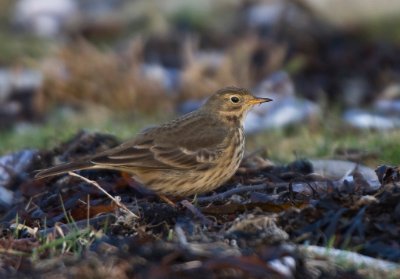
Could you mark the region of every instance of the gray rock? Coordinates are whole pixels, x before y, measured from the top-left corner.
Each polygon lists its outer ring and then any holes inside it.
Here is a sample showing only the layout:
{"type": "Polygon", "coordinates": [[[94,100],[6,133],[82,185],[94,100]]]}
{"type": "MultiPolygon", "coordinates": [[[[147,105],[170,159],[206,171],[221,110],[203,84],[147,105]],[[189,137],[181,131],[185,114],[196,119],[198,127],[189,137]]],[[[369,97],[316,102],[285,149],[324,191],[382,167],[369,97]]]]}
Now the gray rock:
{"type": "Polygon", "coordinates": [[[15,6],[13,22],[22,28],[39,36],[46,37],[53,37],[59,34],[63,28],[76,14],[78,12],[76,2],[75,0],[53,0],[49,1],[41,0],[18,0],[15,6]]]}
{"type": "Polygon", "coordinates": [[[380,114],[376,112],[363,110],[359,109],[349,109],[344,113],[343,118],[345,122],[356,128],[362,129],[366,129],[387,130],[392,129],[400,127],[400,118],[395,116],[391,116],[380,114]]]}
{"type": "Polygon", "coordinates": [[[18,179],[29,176],[28,172],[33,168],[32,164],[34,163],[34,159],[38,156],[38,150],[27,149],[13,153],[8,154],[0,157],[0,187],[8,188],[12,187],[12,183],[14,179],[18,179]]]}
{"type": "Polygon", "coordinates": [[[295,96],[295,90],[294,85],[289,76],[286,72],[281,71],[273,74],[258,85],[254,91],[255,96],[272,98],[273,102],[256,107],[249,112],[244,124],[245,132],[249,134],[275,128],[281,128],[293,124],[306,122],[310,119],[318,117],[320,113],[320,109],[318,105],[308,100],[300,99],[295,96]]]}

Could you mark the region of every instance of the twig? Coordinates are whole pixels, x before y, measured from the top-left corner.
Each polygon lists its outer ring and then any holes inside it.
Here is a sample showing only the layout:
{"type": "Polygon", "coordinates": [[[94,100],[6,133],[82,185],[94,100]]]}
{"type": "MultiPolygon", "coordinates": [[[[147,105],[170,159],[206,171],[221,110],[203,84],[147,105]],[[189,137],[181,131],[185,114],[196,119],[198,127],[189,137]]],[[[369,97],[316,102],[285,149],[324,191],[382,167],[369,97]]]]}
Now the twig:
{"type": "Polygon", "coordinates": [[[104,194],[108,197],[113,201],[114,201],[116,205],[120,208],[121,208],[130,214],[132,217],[139,218],[139,216],[138,216],[131,211],[123,204],[117,199],[112,196],[106,191],[96,182],[88,179],[84,177],[73,172],[69,172],[67,173],[71,176],[77,177],[86,182],[94,186],[104,193],[104,194]]]}
{"type": "Polygon", "coordinates": [[[12,249],[8,249],[0,248],[0,254],[5,254],[17,256],[28,256],[31,254],[29,253],[17,250],[12,249]]]}
{"type": "MultiPolygon", "coordinates": [[[[235,194],[243,193],[244,192],[265,190],[271,186],[268,184],[260,184],[258,185],[244,186],[240,186],[221,193],[212,196],[204,197],[198,197],[196,201],[199,203],[205,203],[219,201],[226,199],[235,194]]],[[[288,183],[278,183],[274,184],[274,187],[277,187],[288,186],[288,183]]]]}
{"type": "Polygon", "coordinates": [[[181,200],[181,204],[192,212],[192,214],[199,218],[202,222],[203,224],[208,226],[213,224],[214,223],[210,220],[200,212],[201,211],[188,201],[187,200],[183,200],[182,202],[181,200]]]}
{"type": "Polygon", "coordinates": [[[309,254],[313,254],[320,257],[324,256],[337,262],[344,262],[356,266],[367,266],[376,269],[384,271],[400,270],[400,265],[394,262],[378,259],[363,255],[353,252],[349,251],[323,247],[311,245],[299,245],[298,248],[303,251],[309,254]]]}

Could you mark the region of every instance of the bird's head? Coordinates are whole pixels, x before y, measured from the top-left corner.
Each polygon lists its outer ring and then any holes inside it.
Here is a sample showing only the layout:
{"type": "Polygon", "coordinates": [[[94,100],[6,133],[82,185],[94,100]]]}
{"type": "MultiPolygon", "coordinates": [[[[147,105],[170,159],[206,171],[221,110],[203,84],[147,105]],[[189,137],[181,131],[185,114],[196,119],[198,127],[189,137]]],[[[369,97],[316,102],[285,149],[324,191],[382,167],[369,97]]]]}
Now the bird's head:
{"type": "Polygon", "coordinates": [[[272,99],[266,98],[261,98],[253,96],[250,91],[244,88],[232,87],[228,87],[221,89],[211,96],[204,105],[203,109],[213,113],[216,113],[222,116],[225,116],[229,119],[235,118],[241,122],[245,116],[248,111],[255,105],[263,103],[272,101],[272,99]]]}

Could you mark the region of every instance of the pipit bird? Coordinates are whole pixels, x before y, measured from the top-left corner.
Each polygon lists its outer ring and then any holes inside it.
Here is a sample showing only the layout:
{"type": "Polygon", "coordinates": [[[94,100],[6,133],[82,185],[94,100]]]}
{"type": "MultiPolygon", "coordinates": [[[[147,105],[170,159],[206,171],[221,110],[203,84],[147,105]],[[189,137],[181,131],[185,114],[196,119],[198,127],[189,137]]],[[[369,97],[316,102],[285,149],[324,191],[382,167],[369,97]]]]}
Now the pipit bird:
{"type": "Polygon", "coordinates": [[[38,172],[35,178],[42,178],[72,171],[87,169],[108,169],[122,171],[130,174],[139,182],[159,194],[168,195],[184,196],[206,192],[215,189],[231,178],[239,166],[244,154],[244,145],[243,122],[246,114],[252,106],[273,100],[266,98],[253,97],[250,92],[243,88],[227,87],[218,91],[208,99],[204,105],[197,110],[162,125],[146,129],[137,135],[137,137],[118,146],[95,155],[87,160],[63,164],[38,172]]]}

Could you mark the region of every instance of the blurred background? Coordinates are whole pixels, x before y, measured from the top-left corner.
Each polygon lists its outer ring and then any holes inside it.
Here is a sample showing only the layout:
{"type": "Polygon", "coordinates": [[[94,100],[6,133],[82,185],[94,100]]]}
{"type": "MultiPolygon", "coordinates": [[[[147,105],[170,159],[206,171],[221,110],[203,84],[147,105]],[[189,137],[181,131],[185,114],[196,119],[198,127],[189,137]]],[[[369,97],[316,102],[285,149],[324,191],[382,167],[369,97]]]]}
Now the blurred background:
{"type": "Polygon", "coordinates": [[[123,139],[129,138],[146,126],[164,121],[197,108],[214,91],[224,86],[233,85],[251,88],[255,95],[272,97],[274,101],[251,112],[246,120],[247,148],[249,152],[257,152],[277,162],[285,162],[299,158],[337,158],[364,163],[371,166],[400,163],[400,4],[397,0],[291,0],[202,0],[148,0],[144,1],[112,0],[0,0],[0,154],[27,148],[50,148],[71,137],[82,129],[114,134],[123,139]]]}

